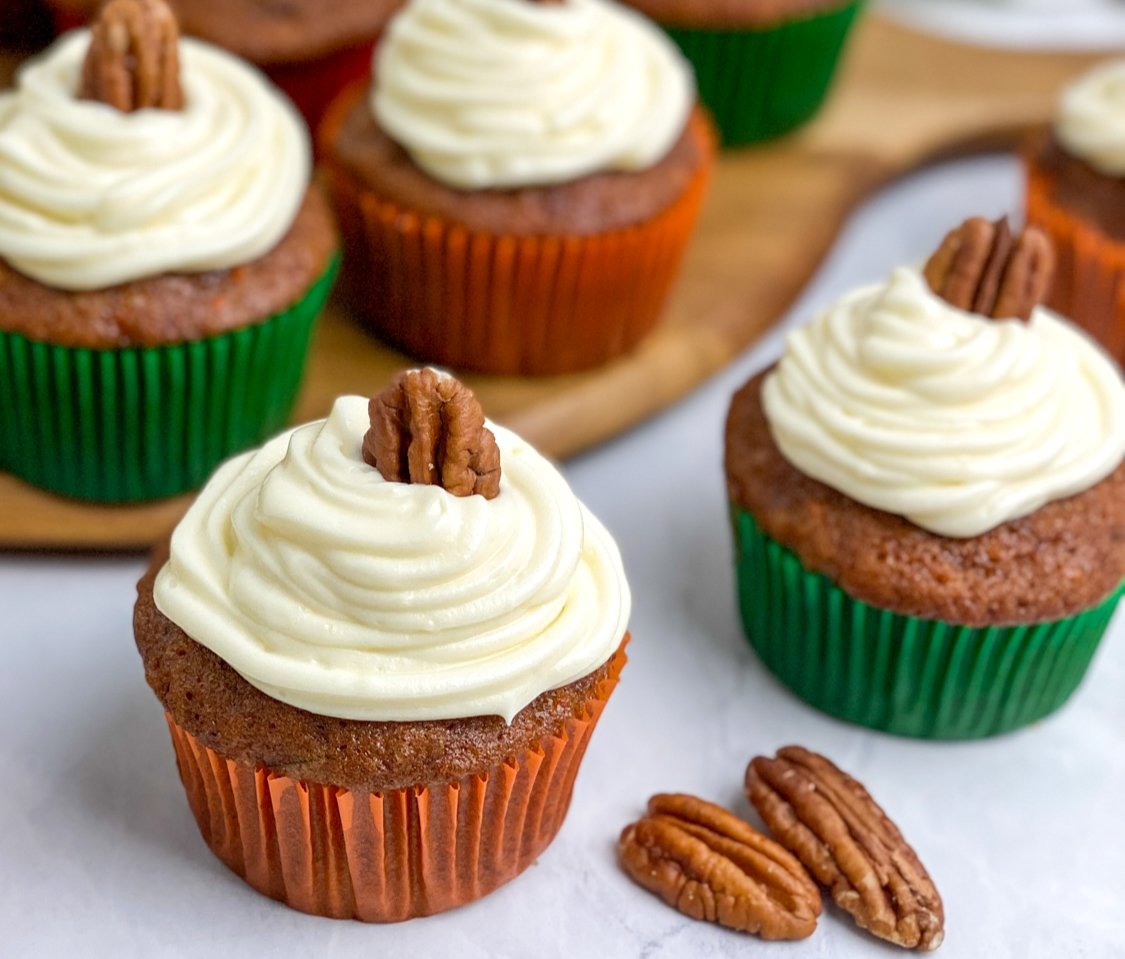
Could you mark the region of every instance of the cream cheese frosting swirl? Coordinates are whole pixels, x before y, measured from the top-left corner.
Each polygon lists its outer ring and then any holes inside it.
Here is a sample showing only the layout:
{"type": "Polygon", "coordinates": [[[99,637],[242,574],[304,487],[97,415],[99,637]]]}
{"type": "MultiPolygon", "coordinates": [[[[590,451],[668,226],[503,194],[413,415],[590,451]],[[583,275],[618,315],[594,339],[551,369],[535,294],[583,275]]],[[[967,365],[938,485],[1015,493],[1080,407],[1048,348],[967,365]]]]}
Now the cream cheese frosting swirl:
{"type": "Polygon", "coordinates": [[[448,186],[464,189],[508,188],[566,182],[597,171],[632,171],[649,167],[663,157],[682,133],[694,99],[694,80],[689,66],[668,38],[654,25],[632,11],[603,0],[566,0],[560,3],[536,3],[523,0],[413,0],[392,21],[375,55],[370,107],[377,122],[427,173],[448,186]]]}
{"type": "Polygon", "coordinates": [[[503,459],[499,496],[455,496],[436,486],[388,482],[362,459],[361,444],[370,419],[364,397],[341,397],[327,418],[298,428],[228,462],[215,474],[173,534],[170,558],[156,578],[156,606],[191,637],[219,655],[253,685],[274,698],[318,714],[361,720],[413,721],[498,714],[508,720],[541,693],[587,675],[610,658],[624,636],[631,601],[616,545],[600,523],[580,504],[555,468],[515,435],[490,423],[503,459]]]}
{"type": "Polygon", "coordinates": [[[1094,67],[1065,89],[1060,100],[1055,126],[1056,137],[1067,151],[1106,175],[1117,177],[1125,176],[1125,59],[1106,62],[1094,67]]]}
{"type": "Polygon", "coordinates": [[[916,269],[899,269],[885,285],[860,289],[790,335],[784,356],[763,386],[763,406],[772,434],[783,455],[801,471],[868,506],[904,516],[929,531],[951,537],[971,537],[1036,510],[1045,503],[1086,490],[1115,470],[1125,454],[1125,386],[1115,365],[1087,336],[1045,308],[1034,309],[1029,322],[989,319],[958,310],[934,295],[916,269]]]}
{"type": "Polygon", "coordinates": [[[217,48],[186,38],[180,40],[181,80],[185,102],[182,110],[147,109],[125,114],[101,102],[77,99],[82,64],[89,42],[89,31],[75,30],[20,70],[14,91],[0,95],[0,255],[17,270],[51,287],[69,290],[96,289],[163,273],[191,273],[233,267],[253,260],[269,251],[287,232],[306,193],[312,164],[308,135],[296,111],[255,69],[217,48]]]}

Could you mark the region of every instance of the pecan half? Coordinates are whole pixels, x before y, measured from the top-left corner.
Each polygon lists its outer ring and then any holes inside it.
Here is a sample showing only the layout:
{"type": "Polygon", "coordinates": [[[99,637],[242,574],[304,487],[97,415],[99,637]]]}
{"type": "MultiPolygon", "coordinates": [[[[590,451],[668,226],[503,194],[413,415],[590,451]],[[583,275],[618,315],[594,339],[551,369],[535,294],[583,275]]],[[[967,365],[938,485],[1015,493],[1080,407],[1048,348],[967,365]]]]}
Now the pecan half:
{"type": "Polygon", "coordinates": [[[877,936],[904,947],[931,951],[942,943],[944,915],[940,895],[912,848],[863,786],[824,757],[800,747],[792,746],[779,750],[775,759],[759,756],[752,760],[745,775],[748,798],[778,841],[795,854],[821,884],[828,887],[836,904],[853,916],[858,924],[877,936]]]}
{"type": "Polygon", "coordinates": [[[500,458],[494,435],[486,426],[482,408],[470,389],[452,377],[440,375],[431,368],[400,373],[384,391],[371,399],[369,404],[370,426],[363,443],[363,458],[390,481],[437,485],[458,496],[479,494],[490,500],[499,494],[500,458]]]}
{"type": "Polygon", "coordinates": [[[130,112],[144,108],[180,109],[184,103],[179,74],[178,41],[178,24],[164,0],[111,0],[102,9],[91,29],[91,39],[84,63],[79,98],[101,101],[123,112],[130,112]]]}
{"type": "Polygon", "coordinates": [[[618,846],[621,865],[633,880],[685,914],[769,939],[802,939],[812,934],[822,907],[820,893],[799,862],[782,847],[723,808],[692,796],[681,794],[658,794],[648,801],[648,815],[623,829],[618,846]]]}
{"type": "Polygon", "coordinates": [[[1014,238],[1006,217],[994,222],[976,216],[949,232],[925,265],[923,273],[932,290],[955,307],[994,318],[1029,318],[1033,308],[1043,302],[1050,288],[1055,268],[1054,252],[1048,237],[1037,227],[1028,227],[1014,238]]]}

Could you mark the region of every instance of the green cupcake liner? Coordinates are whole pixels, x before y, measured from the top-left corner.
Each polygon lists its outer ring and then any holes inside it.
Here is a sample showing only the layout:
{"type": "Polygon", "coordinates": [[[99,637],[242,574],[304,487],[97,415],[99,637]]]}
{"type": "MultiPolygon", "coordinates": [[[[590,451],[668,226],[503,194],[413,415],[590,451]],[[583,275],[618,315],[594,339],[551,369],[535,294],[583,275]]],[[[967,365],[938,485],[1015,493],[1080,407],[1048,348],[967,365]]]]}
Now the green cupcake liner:
{"type": "Polygon", "coordinates": [[[770,139],[799,126],[814,115],[827,94],[845,39],[860,9],[862,0],[856,0],[834,9],[787,21],[765,29],[704,29],[664,26],[695,69],[700,99],[712,113],[725,146],[738,146],[770,139]]]}
{"type": "Polygon", "coordinates": [[[829,715],[891,733],[925,739],[968,739],[996,735],[1028,724],[1058,709],[1079,685],[1125,587],[1125,582],[1100,605],[1061,620],[1027,625],[978,628],[901,615],[854,599],[823,575],[806,570],[795,554],[764,534],[746,510],[732,506],[739,604],[747,638],[767,667],[798,696],[829,715]]]}
{"type": "Polygon", "coordinates": [[[312,328],[326,300],[339,265],[335,256],[328,268],[292,307],[261,322],[213,337],[170,346],[100,350],[59,346],[0,330],[0,468],[40,488],[76,498],[104,502],[133,502],[171,496],[200,486],[220,461],[273,435],[285,425],[301,381],[312,328]]]}

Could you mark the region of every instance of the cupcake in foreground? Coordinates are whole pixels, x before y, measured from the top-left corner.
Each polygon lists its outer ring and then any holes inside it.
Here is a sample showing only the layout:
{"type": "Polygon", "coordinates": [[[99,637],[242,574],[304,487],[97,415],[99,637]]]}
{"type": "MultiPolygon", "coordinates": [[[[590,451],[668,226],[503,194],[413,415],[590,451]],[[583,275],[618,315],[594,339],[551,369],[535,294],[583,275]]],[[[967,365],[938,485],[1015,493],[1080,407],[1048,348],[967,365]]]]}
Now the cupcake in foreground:
{"type": "MultiPolygon", "coordinates": [[[[260,67],[294,102],[312,126],[316,125],[330,100],[347,84],[367,74],[373,41],[403,0],[286,0],[277,3],[260,0],[171,0],[171,5],[185,33],[224,48],[260,67]]],[[[95,13],[103,0],[48,0],[60,31],[79,26],[95,13]]]]}
{"type": "Polygon", "coordinates": [[[307,133],[292,108],[256,71],[216,48],[178,36],[175,22],[161,0],[112,0],[91,32],[74,31],[20,70],[14,91],[0,95],[0,467],[36,485],[71,496],[106,501],[132,501],[171,495],[199,485],[219,461],[277,431],[286,422],[301,376],[312,326],[328,293],[337,263],[335,226],[326,202],[310,181],[311,153],[307,133]]]}
{"type": "Polygon", "coordinates": [[[561,826],[586,743],[624,664],[629,595],[616,545],[550,464],[517,436],[486,422],[472,392],[452,378],[423,369],[402,374],[376,398],[342,397],[326,419],[289,431],[217,470],[140,584],[134,631],[149,683],[165,708],[185,789],[202,834],[216,855],[255,888],[300,910],[338,918],[392,921],[439,912],[479,898],[517,875],[543,851],[561,826]]]}
{"type": "Polygon", "coordinates": [[[1120,363],[1125,362],[1125,143],[1125,59],[1104,63],[1085,74],[1063,92],[1052,129],[1033,143],[1025,156],[1027,171],[1027,219],[1050,235],[1058,255],[1058,269],[1049,304],[1095,336],[1120,363]]]}
{"type": "Polygon", "coordinates": [[[725,146],[745,145],[776,137],[801,125],[816,113],[829,90],[845,40],[859,12],[862,0],[775,0],[761,3],[744,0],[626,0],[629,4],[659,23],[680,47],[695,69],[701,100],[712,113],[725,146]]]}
{"type": "Polygon", "coordinates": [[[853,292],[792,335],[778,366],[753,378],[733,399],[726,426],[726,471],[734,532],[740,607],[748,638],[770,670],[805,700],[835,716],[896,733],[931,738],[969,738],[999,733],[1032,722],[1059,707],[1079,684],[1122,592],[1125,564],[1125,387],[1114,363],[1080,331],[1038,304],[1049,281],[1050,247],[1043,235],[1031,229],[1014,241],[1005,225],[977,219],[952,232],[922,273],[900,268],[885,283],[853,292]]]}
{"type": "Polygon", "coordinates": [[[352,307],[376,333],[413,354],[457,367],[499,373],[560,374],[601,364],[633,348],[656,323],[698,211],[712,162],[713,146],[708,126],[696,110],[691,70],[664,35],[636,14],[605,0],[412,0],[392,21],[375,54],[373,86],[354,89],[331,107],[319,137],[346,243],[344,278],[352,307]]]}

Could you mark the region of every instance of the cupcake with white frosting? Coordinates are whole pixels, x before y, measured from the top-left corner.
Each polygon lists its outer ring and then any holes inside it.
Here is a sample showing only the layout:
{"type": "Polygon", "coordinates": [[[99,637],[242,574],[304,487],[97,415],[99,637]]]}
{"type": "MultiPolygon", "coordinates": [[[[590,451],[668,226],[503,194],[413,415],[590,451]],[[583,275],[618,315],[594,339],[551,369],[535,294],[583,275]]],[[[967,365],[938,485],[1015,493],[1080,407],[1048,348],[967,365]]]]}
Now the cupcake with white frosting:
{"type": "Polygon", "coordinates": [[[324,199],[311,182],[311,148],[303,123],[286,100],[251,67],[200,40],[179,39],[175,22],[161,0],[113,0],[92,30],[73,31],[20,70],[13,90],[0,96],[0,408],[0,466],[43,488],[105,502],[153,499],[198,486],[219,461],[284,426],[299,383],[312,326],[329,291],[336,264],[336,229],[324,199]]]}
{"type": "Polygon", "coordinates": [[[149,683],[164,706],[188,798],[205,839],[215,853],[255,888],[298,909],[339,918],[392,921],[438,912],[478,898],[517,875],[541,853],[562,824],[585,745],[623,666],[630,598],[616,545],[551,464],[518,437],[486,421],[473,395],[457,381],[428,369],[404,373],[376,398],[341,397],[327,419],[296,428],[225,464],[208,483],[140,584],[134,631],[149,683]]]}
{"type": "Polygon", "coordinates": [[[1031,231],[1013,244],[996,225],[972,220],[951,235],[925,271],[899,269],[885,283],[855,291],[791,334],[780,363],[752,379],[733,399],[726,427],[726,472],[735,536],[740,608],[749,640],[770,669],[805,700],[834,715],[891,732],[929,738],[969,738],[1003,732],[1039,719],[1060,706],[1078,686],[1125,586],[1125,384],[1112,360],[1078,328],[1035,302],[1048,283],[1046,241],[1031,231]]]}
{"type": "Polygon", "coordinates": [[[345,280],[352,307],[376,333],[416,355],[461,368],[507,373],[561,373],[603,363],[632,349],[656,323],[702,199],[713,152],[710,133],[696,109],[692,71],[672,44],[651,22],[607,0],[568,0],[542,4],[526,0],[412,0],[392,20],[374,55],[372,83],[343,96],[330,110],[320,140],[345,238],[345,280]]]}
{"type": "Polygon", "coordinates": [[[1103,63],[1079,77],[1062,92],[1051,129],[1033,140],[1025,154],[1027,220],[1049,233],[1058,253],[1059,267],[1049,304],[1094,335],[1120,363],[1125,363],[1125,59],[1103,63]]]}

